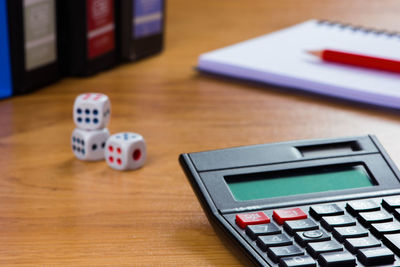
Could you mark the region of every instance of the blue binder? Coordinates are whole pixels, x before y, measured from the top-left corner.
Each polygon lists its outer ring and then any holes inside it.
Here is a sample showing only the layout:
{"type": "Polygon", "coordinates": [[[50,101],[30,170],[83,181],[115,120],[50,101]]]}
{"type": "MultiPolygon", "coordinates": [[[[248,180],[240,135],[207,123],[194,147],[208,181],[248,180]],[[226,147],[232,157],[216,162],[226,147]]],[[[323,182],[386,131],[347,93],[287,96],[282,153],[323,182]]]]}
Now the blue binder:
{"type": "Polygon", "coordinates": [[[12,86],[11,67],[10,58],[8,25],[7,6],[6,0],[0,0],[0,34],[1,38],[0,41],[0,58],[3,60],[0,60],[0,98],[4,98],[12,96],[12,86]]]}

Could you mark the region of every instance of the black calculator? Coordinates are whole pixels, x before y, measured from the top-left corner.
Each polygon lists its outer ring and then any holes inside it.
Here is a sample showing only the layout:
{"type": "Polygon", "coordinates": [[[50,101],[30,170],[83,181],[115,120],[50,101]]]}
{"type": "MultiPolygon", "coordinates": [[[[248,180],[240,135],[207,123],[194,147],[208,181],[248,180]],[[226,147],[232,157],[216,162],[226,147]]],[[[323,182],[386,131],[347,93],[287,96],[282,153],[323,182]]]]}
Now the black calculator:
{"type": "Polygon", "coordinates": [[[249,262],[259,266],[302,266],[400,266],[400,172],[374,135],[356,137],[316,140],[296,141],[240,147],[201,152],[181,154],[179,160],[211,224],[244,254],[249,262]]]}

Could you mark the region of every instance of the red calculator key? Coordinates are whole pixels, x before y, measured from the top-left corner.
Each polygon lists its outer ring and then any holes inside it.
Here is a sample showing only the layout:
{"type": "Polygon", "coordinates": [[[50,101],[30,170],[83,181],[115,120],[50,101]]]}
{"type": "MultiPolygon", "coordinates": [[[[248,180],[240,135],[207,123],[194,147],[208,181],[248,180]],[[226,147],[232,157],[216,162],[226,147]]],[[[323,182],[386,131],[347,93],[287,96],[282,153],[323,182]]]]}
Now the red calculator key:
{"type": "Polygon", "coordinates": [[[247,225],[251,225],[260,224],[270,223],[270,218],[263,212],[254,212],[256,213],[252,213],[238,214],[236,216],[236,223],[243,229],[245,229],[247,225]]]}
{"type": "Polygon", "coordinates": [[[293,208],[291,209],[284,209],[274,210],[273,213],[273,217],[276,222],[281,225],[286,221],[293,220],[307,219],[307,214],[302,211],[302,209],[298,208],[293,208]]]}

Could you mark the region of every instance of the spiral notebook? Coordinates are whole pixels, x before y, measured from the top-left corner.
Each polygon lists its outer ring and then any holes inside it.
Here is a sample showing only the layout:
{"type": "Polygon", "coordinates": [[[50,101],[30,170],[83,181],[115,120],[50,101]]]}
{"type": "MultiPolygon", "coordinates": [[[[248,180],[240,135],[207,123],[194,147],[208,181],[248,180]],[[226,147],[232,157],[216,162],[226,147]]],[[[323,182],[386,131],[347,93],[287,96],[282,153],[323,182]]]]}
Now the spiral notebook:
{"type": "Polygon", "coordinates": [[[400,75],[382,71],[331,63],[327,63],[305,52],[311,50],[332,49],[374,56],[400,60],[400,35],[388,32],[371,30],[366,28],[317,20],[310,20],[279,31],[200,55],[197,66],[199,70],[211,73],[298,89],[345,99],[393,108],[400,109],[400,75]]]}

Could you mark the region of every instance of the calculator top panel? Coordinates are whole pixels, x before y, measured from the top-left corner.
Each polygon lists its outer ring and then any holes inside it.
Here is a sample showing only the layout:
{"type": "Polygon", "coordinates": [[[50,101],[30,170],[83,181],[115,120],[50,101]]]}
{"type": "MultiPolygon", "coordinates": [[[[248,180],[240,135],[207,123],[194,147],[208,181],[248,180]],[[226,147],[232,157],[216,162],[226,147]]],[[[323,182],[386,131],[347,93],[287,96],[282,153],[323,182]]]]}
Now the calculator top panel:
{"type": "Polygon", "coordinates": [[[231,213],[289,206],[309,204],[377,196],[385,194],[392,194],[400,190],[398,170],[374,136],[362,136],[345,138],[303,141],[297,141],[249,146],[193,153],[182,154],[180,159],[188,176],[196,183],[200,193],[207,203],[221,213],[231,213]]]}

